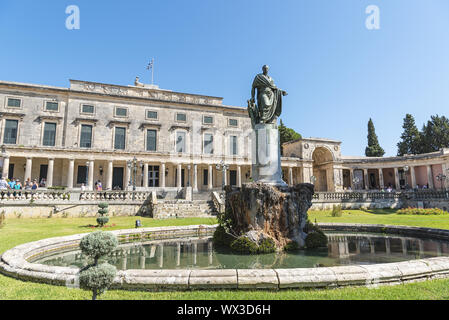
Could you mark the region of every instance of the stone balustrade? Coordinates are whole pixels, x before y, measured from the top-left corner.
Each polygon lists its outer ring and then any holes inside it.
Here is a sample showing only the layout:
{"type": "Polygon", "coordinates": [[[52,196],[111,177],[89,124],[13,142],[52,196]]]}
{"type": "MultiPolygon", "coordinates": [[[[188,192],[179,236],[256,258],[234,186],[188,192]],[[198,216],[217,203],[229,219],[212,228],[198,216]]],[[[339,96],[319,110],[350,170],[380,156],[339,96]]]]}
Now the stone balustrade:
{"type": "MultiPolygon", "coordinates": [[[[143,203],[151,200],[152,191],[106,191],[98,192],[92,191],[82,192],[49,190],[29,191],[4,190],[6,191],[0,191],[0,203],[15,202],[97,202],[130,202],[143,203]]],[[[316,193],[313,197],[313,203],[336,202],[369,202],[386,200],[397,201],[403,199],[419,201],[428,200],[449,200],[449,191],[443,190],[415,190],[404,192],[336,192],[316,193]]],[[[224,202],[220,197],[219,192],[212,192],[212,200],[217,208],[224,209],[224,202]]]]}

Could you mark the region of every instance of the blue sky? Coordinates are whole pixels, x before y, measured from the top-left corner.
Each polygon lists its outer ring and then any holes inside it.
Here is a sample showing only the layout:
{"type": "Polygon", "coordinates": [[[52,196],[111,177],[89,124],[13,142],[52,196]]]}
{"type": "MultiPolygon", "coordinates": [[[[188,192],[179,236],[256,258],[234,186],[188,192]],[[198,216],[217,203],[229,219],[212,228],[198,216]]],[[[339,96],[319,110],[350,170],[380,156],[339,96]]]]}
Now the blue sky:
{"type": "Polygon", "coordinates": [[[419,128],[434,114],[449,115],[449,0],[283,0],[279,1],[243,0],[86,1],[41,1],[1,0],[0,5],[0,79],[4,80],[61,86],[67,87],[69,78],[126,85],[131,84],[138,74],[142,81],[150,82],[150,75],[144,68],[151,57],[155,58],[155,83],[164,89],[224,97],[224,104],[244,106],[249,98],[253,77],[260,72],[262,64],[269,64],[277,85],[290,93],[284,102],[283,122],[306,137],[319,137],[342,140],[344,155],[363,155],[367,142],[367,121],[373,119],[381,145],[389,155],[395,155],[405,113],[414,115],[419,128]],[[67,30],[65,26],[67,5],[78,5],[81,12],[81,30],[67,30]],[[368,30],[365,26],[367,5],[377,5],[380,9],[380,30],[368,30]]]}

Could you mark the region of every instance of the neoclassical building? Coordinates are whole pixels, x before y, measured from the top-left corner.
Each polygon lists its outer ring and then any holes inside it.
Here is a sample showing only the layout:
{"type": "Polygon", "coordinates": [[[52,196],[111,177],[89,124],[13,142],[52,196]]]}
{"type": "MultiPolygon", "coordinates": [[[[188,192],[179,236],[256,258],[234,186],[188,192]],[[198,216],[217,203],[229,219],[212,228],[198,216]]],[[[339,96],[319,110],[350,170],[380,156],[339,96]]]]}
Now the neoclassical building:
{"type": "MultiPolygon", "coordinates": [[[[1,173],[10,179],[46,181],[48,187],[80,188],[84,184],[92,190],[96,181],[101,181],[105,190],[126,189],[133,185],[140,189],[177,189],[191,185],[194,191],[208,191],[221,188],[222,183],[238,186],[250,181],[252,164],[251,145],[252,136],[251,123],[246,108],[223,105],[223,98],[163,90],[157,87],[138,83],[134,86],[123,86],[83,81],[71,80],[68,88],[0,81],[0,117],[1,173]],[[221,162],[229,166],[224,177],[222,167],[217,167],[221,162]]],[[[439,188],[447,182],[440,179],[449,169],[449,150],[424,155],[389,158],[346,157],[341,155],[341,141],[309,138],[285,144],[282,162],[284,178],[289,184],[314,182],[318,191],[325,192],[362,189],[379,189],[390,186],[397,189],[407,186],[427,186],[431,188],[439,188]]]]}

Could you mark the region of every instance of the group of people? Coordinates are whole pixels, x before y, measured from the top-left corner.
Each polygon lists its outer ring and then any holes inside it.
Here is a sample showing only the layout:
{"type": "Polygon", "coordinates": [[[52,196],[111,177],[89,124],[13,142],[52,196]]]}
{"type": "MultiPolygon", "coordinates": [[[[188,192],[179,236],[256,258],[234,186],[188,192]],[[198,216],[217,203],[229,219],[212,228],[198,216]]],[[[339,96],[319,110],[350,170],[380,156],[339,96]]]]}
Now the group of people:
{"type": "Polygon", "coordinates": [[[30,178],[22,185],[20,179],[7,179],[3,176],[0,180],[0,190],[28,190],[33,191],[31,190],[36,190],[41,187],[45,187],[45,179],[42,179],[41,183],[39,184],[38,184],[36,179],[35,178],[32,182],[30,178]]]}
{"type": "MultiPolygon", "coordinates": [[[[97,192],[102,191],[103,191],[102,182],[99,180],[95,182],[95,189],[97,192]]],[[[86,191],[87,187],[86,188],[86,184],[83,183],[81,186],[81,191],[86,191]]]]}

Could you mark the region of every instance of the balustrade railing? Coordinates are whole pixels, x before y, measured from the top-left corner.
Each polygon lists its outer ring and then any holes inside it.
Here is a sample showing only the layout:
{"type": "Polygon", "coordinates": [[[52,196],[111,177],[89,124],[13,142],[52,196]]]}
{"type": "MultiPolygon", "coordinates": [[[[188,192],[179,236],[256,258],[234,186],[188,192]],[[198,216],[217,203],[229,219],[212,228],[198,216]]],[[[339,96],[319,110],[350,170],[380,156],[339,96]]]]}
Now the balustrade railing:
{"type": "MultiPolygon", "coordinates": [[[[0,190],[0,202],[4,203],[9,202],[75,202],[136,202],[143,203],[146,201],[152,202],[152,191],[105,191],[99,192],[91,191],[77,192],[44,190],[33,191],[23,190],[0,190]]],[[[412,190],[400,192],[359,192],[355,191],[347,192],[317,192],[313,197],[313,202],[366,202],[388,200],[414,200],[418,201],[429,200],[449,200],[449,190],[412,190]]],[[[219,212],[224,212],[225,203],[219,192],[212,192],[212,201],[219,212]]]]}

